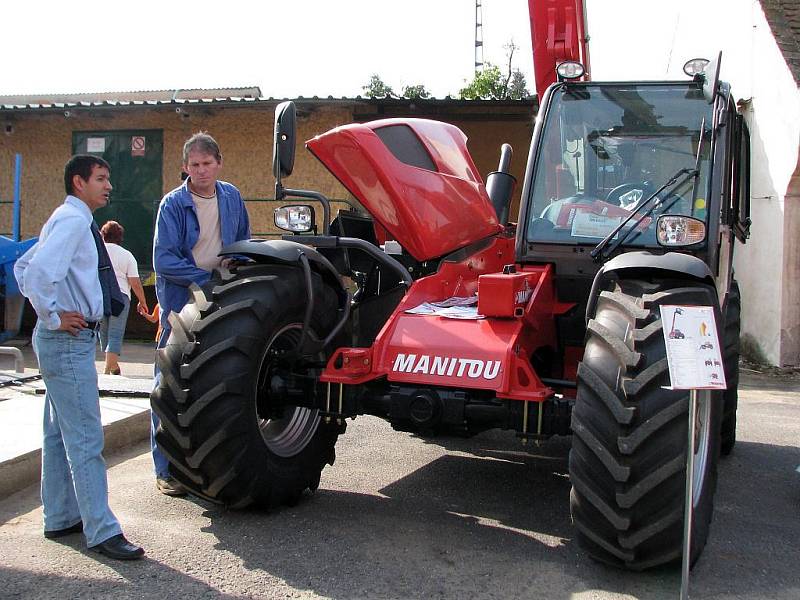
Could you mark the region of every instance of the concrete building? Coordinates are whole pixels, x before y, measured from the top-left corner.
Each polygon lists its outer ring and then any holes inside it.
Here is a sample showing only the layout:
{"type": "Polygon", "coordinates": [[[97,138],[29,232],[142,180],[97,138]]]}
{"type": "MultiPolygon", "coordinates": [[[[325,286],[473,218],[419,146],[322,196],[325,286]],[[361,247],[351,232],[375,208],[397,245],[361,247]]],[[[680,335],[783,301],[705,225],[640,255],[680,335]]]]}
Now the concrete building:
{"type": "MultiPolygon", "coordinates": [[[[63,200],[63,165],[73,152],[99,153],[112,164],[113,202],[95,215],[99,223],[112,218],[126,226],[125,245],[137,256],[142,272],[149,270],[153,225],[158,203],[163,194],[180,184],[182,143],[196,131],[208,131],[218,140],[223,152],[223,179],[236,183],[247,200],[255,235],[273,235],[274,181],[271,172],[274,109],[280,100],[261,98],[259,88],[222,89],[37,96],[0,96],[0,198],[12,197],[14,154],[22,155],[22,238],[34,236],[55,207],[63,200]]],[[[481,174],[496,170],[501,143],[508,142],[518,151],[511,167],[520,181],[524,172],[536,101],[483,101],[441,100],[297,98],[298,134],[294,174],[286,181],[289,187],[317,190],[332,199],[349,200],[349,194],[303,146],[304,141],[339,125],[397,116],[433,118],[454,123],[470,137],[469,148],[481,174]]],[[[11,206],[0,204],[0,234],[10,230],[11,206]]]]}
{"type": "MultiPolygon", "coordinates": [[[[63,165],[74,152],[89,152],[101,155],[111,164],[114,189],[110,205],[94,213],[99,224],[113,218],[126,228],[124,246],[135,253],[148,297],[154,297],[151,261],[153,229],[160,197],[180,184],[183,142],[197,131],[208,131],[219,141],[223,154],[222,179],[236,183],[247,202],[254,238],[279,235],[273,224],[274,180],[271,172],[274,110],[280,100],[261,97],[259,88],[205,89],[34,96],[0,96],[0,199],[12,198],[15,154],[22,155],[21,200],[22,204],[21,239],[36,236],[47,217],[64,198],[63,165]]],[[[353,197],[303,146],[305,140],[343,124],[403,116],[439,119],[455,124],[470,138],[469,149],[479,170],[484,176],[497,168],[501,143],[511,143],[517,153],[511,169],[519,181],[523,178],[537,101],[533,99],[518,101],[370,99],[359,98],[296,98],[298,134],[294,174],[284,182],[290,188],[317,190],[335,201],[334,208],[346,208],[353,197]]],[[[153,326],[134,316],[129,319],[127,334],[134,337],[151,337],[153,326]]],[[[12,205],[0,203],[0,234],[9,235],[12,227],[12,205]]],[[[33,326],[34,314],[26,312],[25,330],[33,326]]],[[[517,212],[521,186],[517,187],[512,216],[517,212]]]]}

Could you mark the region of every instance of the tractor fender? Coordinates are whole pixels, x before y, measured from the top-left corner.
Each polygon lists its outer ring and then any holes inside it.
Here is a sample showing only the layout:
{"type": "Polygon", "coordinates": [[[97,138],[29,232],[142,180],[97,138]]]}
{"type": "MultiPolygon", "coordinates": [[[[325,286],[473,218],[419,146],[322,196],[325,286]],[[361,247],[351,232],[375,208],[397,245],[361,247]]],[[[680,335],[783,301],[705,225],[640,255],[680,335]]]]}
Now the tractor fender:
{"type": "Polygon", "coordinates": [[[663,254],[655,254],[645,251],[629,252],[617,256],[603,265],[597,273],[594,278],[586,311],[586,323],[593,316],[599,292],[607,281],[616,275],[626,271],[633,272],[638,270],[659,271],[664,275],[672,274],[691,278],[715,286],[713,274],[707,264],[695,256],[676,252],[670,252],[663,254]]]}
{"type": "Polygon", "coordinates": [[[340,297],[346,297],[347,293],[342,284],[338,272],[331,262],[314,248],[310,246],[289,240],[241,240],[225,247],[220,252],[221,256],[239,255],[249,258],[258,263],[287,264],[301,264],[301,256],[305,255],[312,269],[316,271],[328,282],[333,285],[340,297]]]}

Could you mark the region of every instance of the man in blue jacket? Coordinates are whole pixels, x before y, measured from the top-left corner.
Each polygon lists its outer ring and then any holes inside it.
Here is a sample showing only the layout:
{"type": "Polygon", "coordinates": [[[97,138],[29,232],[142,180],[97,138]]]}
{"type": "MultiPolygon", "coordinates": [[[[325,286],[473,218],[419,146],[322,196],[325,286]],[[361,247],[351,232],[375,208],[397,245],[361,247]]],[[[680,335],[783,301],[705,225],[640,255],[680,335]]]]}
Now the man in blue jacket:
{"type": "MultiPolygon", "coordinates": [[[[180,312],[188,300],[190,283],[201,285],[208,281],[214,269],[224,265],[218,254],[223,247],[250,237],[249,217],[239,190],[231,184],[217,179],[222,166],[222,156],[217,142],[204,131],[194,135],[185,142],[183,149],[183,170],[189,175],[182,185],[165,195],[160,204],[155,228],[153,263],[156,276],[156,293],[160,308],[162,332],[157,347],[164,347],[170,334],[169,313],[180,312]]],[[[168,461],[157,446],[154,437],[158,422],[158,416],[151,410],[151,441],[157,488],[164,494],[174,496],[184,495],[187,491],[170,475],[168,461]]],[[[160,375],[156,364],[155,372],[157,388],[160,375]]]]}

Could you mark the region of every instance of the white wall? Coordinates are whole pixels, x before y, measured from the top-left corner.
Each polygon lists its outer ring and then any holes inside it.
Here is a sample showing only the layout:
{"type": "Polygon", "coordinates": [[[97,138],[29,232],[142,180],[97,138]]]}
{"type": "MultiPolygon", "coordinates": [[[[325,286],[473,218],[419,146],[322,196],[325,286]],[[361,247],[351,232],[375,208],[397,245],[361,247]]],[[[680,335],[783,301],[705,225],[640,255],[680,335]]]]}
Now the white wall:
{"type": "Polygon", "coordinates": [[[722,50],[721,78],[731,84],[733,95],[738,99],[750,100],[745,109],[745,116],[751,131],[751,175],[752,217],[751,240],[736,249],[735,267],[742,290],[743,307],[742,324],[743,334],[751,336],[766,359],[773,364],[779,364],[781,337],[783,276],[785,197],[789,181],[797,164],[800,141],[800,94],[767,23],[759,2],[755,0],[673,0],[587,0],[592,72],[594,80],[681,79],[683,62],[695,56],[712,58],[722,50]]]}
{"type": "Polygon", "coordinates": [[[751,131],[751,200],[753,223],[751,239],[738,255],[735,263],[743,292],[743,333],[753,337],[771,364],[780,364],[780,357],[782,312],[786,307],[781,306],[782,288],[787,284],[783,279],[784,250],[787,242],[784,238],[785,201],[788,185],[797,164],[800,141],[800,94],[782,55],[774,39],[758,2],[754,2],[752,10],[753,88],[752,101],[745,115],[751,131]]]}

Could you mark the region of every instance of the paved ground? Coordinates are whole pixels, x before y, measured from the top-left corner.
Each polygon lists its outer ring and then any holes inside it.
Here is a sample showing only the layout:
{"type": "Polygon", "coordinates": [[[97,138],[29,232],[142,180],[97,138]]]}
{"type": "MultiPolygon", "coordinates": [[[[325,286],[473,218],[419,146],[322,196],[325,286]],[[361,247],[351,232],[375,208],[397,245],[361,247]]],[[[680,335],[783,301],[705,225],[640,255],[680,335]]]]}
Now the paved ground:
{"type": "MultiPolygon", "coordinates": [[[[29,341],[14,340],[13,344],[21,350],[25,361],[25,373],[15,373],[12,357],[0,355],[0,384],[10,382],[20,377],[28,379],[20,385],[0,387],[0,462],[0,499],[39,480],[41,457],[41,425],[44,400],[44,384],[33,376],[38,375],[36,360],[29,341]]],[[[147,436],[149,429],[149,392],[152,388],[152,364],[155,344],[149,342],[139,343],[126,343],[123,349],[121,365],[123,376],[99,375],[100,403],[102,421],[104,427],[106,452],[112,452],[138,442],[147,436]]],[[[103,370],[103,354],[98,352],[96,366],[100,374],[103,370]]]]}
{"type": "MultiPolygon", "coordinates": [[[[296,506],[273,512],[231,511],[194,499],[170,499],[155,492],[147,447],[143,442],[111,457],[109,473],[111,502],[129,537],[147,548],[147,560],[130,564],[98,559],[86,552],[80,535],[58,544],[41,536],[41,509],[34,486],[0,501],[0,598],[162,598],[166,597],[295,598],[678,598],[679,573],[669,569],[634,575],[606,568],[584,557],[574,540],[568,512],[567,442],[546,444],[537,454],[526,454],[511,436],[494,432],[471,439],[423,439],[394,431],[381,420],[360,416],[339,441],[335,466],[325,469],[319,491],[296,506]]],[[[794,472],[800,461],[800,380],[745,373],[741,387],[740,440],[732,456],[721,464],[715,519],[708,548],[692,573],[691,594],[694,598],[800,598],[800,474],[794,472]]]]}

